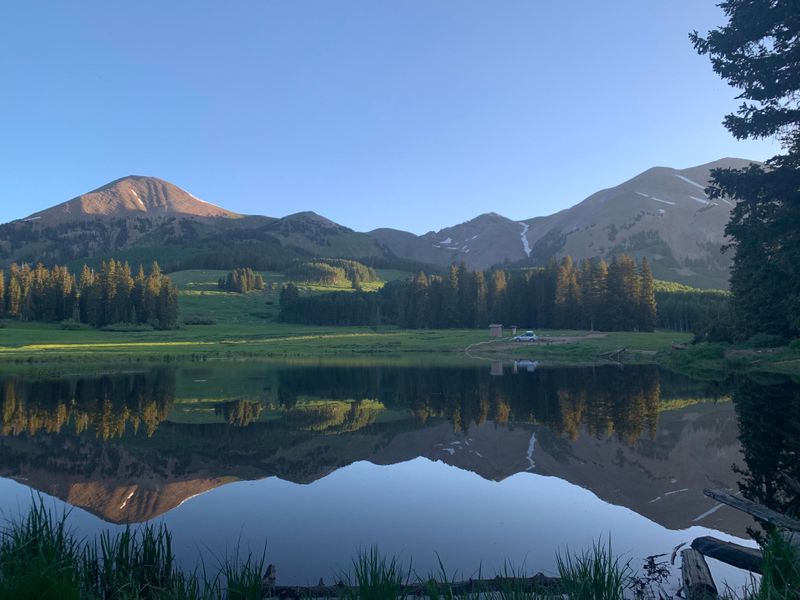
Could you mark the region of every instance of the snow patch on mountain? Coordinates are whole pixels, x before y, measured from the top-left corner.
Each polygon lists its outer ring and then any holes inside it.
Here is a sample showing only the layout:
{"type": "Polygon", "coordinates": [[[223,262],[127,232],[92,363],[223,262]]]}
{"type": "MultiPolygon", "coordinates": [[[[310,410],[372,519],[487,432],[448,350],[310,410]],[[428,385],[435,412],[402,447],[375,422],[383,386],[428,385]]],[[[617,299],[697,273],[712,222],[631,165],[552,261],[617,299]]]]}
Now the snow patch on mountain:
{"type": "Polygon", "coordinates": [[[525,470],[530,471],[535,468],[534,453],[536,437],[535,433],[532,433],[526,453],[526,458],[530,466],[525,470]]]}
{"type": "Polygon", "coordinates": [[[523,247],[524,252],[529,258],[531,254],[531,250],[527,236],[527,233],[529,229],[529,225],[526,223],[519,223],[522,227],[522,231],[520,237],[523,247]]]}
{"type": "Polygon", "coordinates": [[[675,176],[680,179],[687,183],[696,187],[702,190],[705,190],[705,186],[702,185],[688,178],[681,175],[675,175],[675,176]]]}
{"type": "Polygon", "coordinates": [[[135,190],[131,190],[132,193],[134,197],[140,205],[141,207],[146,209],[145,205],[135,190]]]}
{"type": "Polygon", "coordinates": [[[655,201],[673,206],[676,206],[676,203],[671,201],[664,200],[653,196],[649,196],[649,198],[655,201]]]}

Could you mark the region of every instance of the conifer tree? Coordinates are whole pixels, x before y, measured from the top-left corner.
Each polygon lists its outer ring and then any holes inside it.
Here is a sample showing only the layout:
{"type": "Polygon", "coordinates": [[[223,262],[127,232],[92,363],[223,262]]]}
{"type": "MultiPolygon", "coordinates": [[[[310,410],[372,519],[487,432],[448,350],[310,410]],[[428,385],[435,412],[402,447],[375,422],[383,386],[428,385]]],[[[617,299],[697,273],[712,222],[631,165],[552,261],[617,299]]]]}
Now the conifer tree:
{"type": "Polygon", "coordinates": [[[608,264],[602,259],[587,260],[584,261],[582,288],[584,309],[587,317],[589,328],[593,331],[597,328],[602,329],[607,328],[606,318],[607,304],[608,264]]]}
{"type": "Polygon", "coordinates": [[[421,272],[416,275],[412,281],[408,305],[405,312],[408,320],[408,327],[417,329],[429,326],[428,313],[429,298],[428,296],[429,282],[427,276],[421,272]]]}
{"type": "Polygon", "coordinates": [[[131,293],[131,302],[132,322],[139,323],[146,323],[148,319],[146,301],[146,288],[147,282],[143,266],[140,265],[133,283],[133,289],[131,293]]]}
{"type": "Polygon", "coordinates": [[[505,271],[499,269],[495,269],[489,274],[487,296],[488,312],[494,320],[501,322],[505,322],[505,309],[504,304],[507,288],[507,280],[505,271]]]}
{"type": "Polygon", "coordinates": [[[657,318],[657,310],[653,276],[646,257],[643,257],[640,269],[640,287],[639,310],[639,330],[649,332],[654,330],[657,318]]]}
{"type": "Polygon", "coordinates": [[[12,275],[9,280],[7,300],[7,315],[10,317],[19,318],[22,299],[22,292],[18,277],[15,277],[12,271],[12,275]]]}
{"type": "Polygon", "coordinates": [[[445,325],[444,326],[450,328],[458,326],[460,318],[460,291],[459,269],[454,263],[449,269],[443,296],[442,311],[442,321],[445,325]]]}
{"type": "Polygon", "coordinates": [[[570,328],[579,328],[581,323],[580,303],[581,295],[578,279],[578,275],[571,256],[567,256],[562,259],[556,270],[555,304],[556,308],[556,326],[570,328]]]}
{"type": "Polygon", "coordinates": [[[279,303],[282,308],[291,306],[299,297],[299,291],[296,285],[290,282],[290,283],[282,287],[279,297],[279,303]]]}
{"type": "Polygon", "coordinates": [[[159,295],[158,326],[159,329],[171,329],[176,327],[178,318],[178,300],[177,291],[168,277],[162,277],[159,295]]]}
{"type": "Polygon", "coordinates": [[[472,273],[472,291],[474,295],[474,313],[473,322],[467,326],[474,327],[484,327],[488,325],[488,290],[484,273],[480,271],[472,273]]]}
{"type": "Polygon", "coordinates": [[[770,159],[765,167],[753,164],[743,169],[717,169],[713,171],[709,198],[729,197],[737,200],[725,230],[734,252],[730,283],[735,330],[743,339],[759,332],[788,337],[800,336],[800,279],[796,276],[800,257],[800,203],[797,198],[800,187],[800,32],[798,0],[727,0],[720,5],[728,22],[702,37],[696,31],[690,36],[696,51],[710,57],[714,71],[740,92],[741,103],[736,113],[725,116],[724,125],[738,139],[771,137],[780,141],[784,152],[770,159]]]}

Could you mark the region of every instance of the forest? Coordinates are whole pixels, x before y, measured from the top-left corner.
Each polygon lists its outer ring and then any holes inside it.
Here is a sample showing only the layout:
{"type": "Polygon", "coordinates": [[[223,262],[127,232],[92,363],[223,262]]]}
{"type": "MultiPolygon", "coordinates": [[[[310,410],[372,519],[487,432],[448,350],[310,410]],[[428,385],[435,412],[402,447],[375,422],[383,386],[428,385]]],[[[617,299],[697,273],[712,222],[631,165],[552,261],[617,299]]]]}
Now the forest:
{"type": "Polygon", "coordinates": [[[378,281],[378,277],[374,269],[356,261],[343,259],[317,259],[313,261],[298,261],[290,265],[285,272],[286,278],[292,281],[313,284],[330,286],[348,284],[355,289],[359,289],[363,283],[368,283],[378,281]]]}
{"type": "MultiPolygon", "coordinates": [[[[438,418],[448,421],[455,432],[466,431],[490,420],[502,425],[510,423],[538,423],[576,440],[582,428],[598,438],[616,437],[627,444],[653,435],[658,422],[661,395],[678,384],[651,365],[622,372],[614,368],[596,368],[590,376],[576,377],[574,372],[562,369],[541,370],[524,377],[493,378],[486,368],[292,368],[275,371],[275,394],[271,401],[255,396],[227,400],[214,404],[214,413],[232,427],[245,427],[256,422],[265,410],[275,414],[257,427],[283,431],[340,434],[357,431],[375,422],[378,413],[388,407],[410,414],[420,426],[438,418]]],[[[98,439],[109,440],[139,433],[152,437],[175,405],[175,372],[165,368],[147,372],[85,377],[72,380],[39,380],[13,376],[0,378],[0,436],[51,434],[80,435],[89,430],[98,439]]],[[[196,435],[215,435],[215,430],[193,425],[196,435]]]]}
{"type": "Polygon", "coordinates": [[[377,293],[360,292],[346,295],[332,293],[313,296],[301,296],[293,289],[281,294],[281,319],[285,321],[321,325],[366,325],[395,324],[405,328],[465,328],[484,327],[493,322],[529,327],[641,331],[654,331],[658,317],[653,276],[646,258],[638,265],[629,255],[619,255],[607,263],[601,259],[583,261],[578,265],[569,256],[544,268],[514,271],[494,270],[487,272],[469,271],[464,264],[452,266],[446,276],[430,275],[420,271],[410,282],[389,282],[377,293]]]}
{"type": "MultiPolygon", "coordinates": [[[[700,290],[691,288],[671,290],[657,288],[656,299],[658,312],[657,325],[658,329],[666,329],[696,333],[707,337],[723,325],[730,330],[730,293],[720,290],[700,290]]],[[[713,339],[707,341],[719,341],[713,339]]]]}
{"type": "Polygon", "coordinates": [[[25,321],[71,322],[100,327],[123,323],[151,326],[158,329],[171,329],[177,326],[178,314],[177,290],[170,279],[162,274],[156,262],[147,273],[141,265],[134,276],[129,265],[112,259],[103,262],[99,272],[84,266],[79,278],[62,265],[50,269],[40,264],[33,268],[28,265],[12,264],[7,275],[0,270],[0,316],[25,321]]]}
{"type": "Polygon", "coordinates": [[[265,287],[264,277],[259,273],[250,268],[236,268],[228,273],[225,277],[220,278],[218,282],[218,288],[227,291],[239,293],[246,293],[256,290],[263,290],[265,287]]]}

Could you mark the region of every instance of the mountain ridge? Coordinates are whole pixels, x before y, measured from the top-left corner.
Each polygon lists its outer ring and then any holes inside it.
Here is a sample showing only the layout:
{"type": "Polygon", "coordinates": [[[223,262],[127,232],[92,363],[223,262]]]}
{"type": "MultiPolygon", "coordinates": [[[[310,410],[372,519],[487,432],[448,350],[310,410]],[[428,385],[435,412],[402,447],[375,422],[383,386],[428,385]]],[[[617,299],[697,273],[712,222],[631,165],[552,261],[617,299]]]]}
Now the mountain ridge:
{"type": "MultiPolygon", "coordinates": [[[[626,251],[638,258],[647,256],[657,277],[700,287],[726,287],[731,258],[720,251],[725,242],[724,229],[734,203],[728,199],[709,199],[704,192],[714,168],[740,168],[757,161],[728,157],[683,169],[659,166],[650,168],[613,187],[602,189],[572,206],[552,214],[516,221],[491,210],[464,222],[420,235],[387,226],[360,233],[312,211],[295,212],[279,218],[256,215],[243,215],[199,199],[175,185],[157,177],[129,175],[44,210],[0,226],[0,265],[15,261],[65,262],[127,251],[156,255],[166,246],[178,256],[181,244],[196,254],[193,244],[241,247],[283,260],[313,256],[402,261],[441,269],[462,261],[471,269],[487,269],[500,265],[519,267],[541,266],[568,253],[576,259],[612,256],[626,251]]],[[[208,251],[207,261],[214,262],[214,252],[208,251]]]]}

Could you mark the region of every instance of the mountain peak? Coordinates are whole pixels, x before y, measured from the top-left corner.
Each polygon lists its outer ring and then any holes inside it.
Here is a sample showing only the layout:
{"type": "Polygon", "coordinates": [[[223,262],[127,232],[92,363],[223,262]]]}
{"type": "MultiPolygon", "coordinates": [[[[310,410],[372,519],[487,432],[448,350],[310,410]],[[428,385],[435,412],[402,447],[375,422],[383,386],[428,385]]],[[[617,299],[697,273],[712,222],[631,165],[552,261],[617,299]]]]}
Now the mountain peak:
{"type": "Polygon", "coordinates": [[[108,217],[159,216],[178,215],[211,218],[236,218],[237,214],[197,198],[188,192],[169,182],[155,177],[136,175],[128,175],[48,209],[32,214],[23,221],[38,221],[50,225],[68,221],[108,217]]]}

